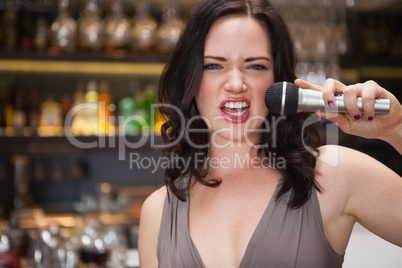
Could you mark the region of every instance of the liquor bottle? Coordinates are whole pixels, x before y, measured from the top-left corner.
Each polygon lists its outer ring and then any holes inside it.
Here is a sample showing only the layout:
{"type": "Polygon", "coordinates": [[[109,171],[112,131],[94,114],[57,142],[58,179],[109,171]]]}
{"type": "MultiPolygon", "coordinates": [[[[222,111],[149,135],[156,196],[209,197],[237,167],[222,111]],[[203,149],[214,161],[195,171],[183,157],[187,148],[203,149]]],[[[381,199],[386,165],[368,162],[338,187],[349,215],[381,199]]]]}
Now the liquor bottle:
{"type": "Polygon", "coordinates": [[[163,17],[163,22],[162,26],[158,29],[157,34],[157,39],[158,49],[161,54],[166,55],[171,53],[179,39],[182,32],[184,28],[184,24],[182,20],[179,16],[177,12],[177,8],[174,7],[174,5],[170,5],[167,10],[163,17]]]}
{"type": "Polygon", "coordinates": [[[154,104],[157,102],[157,98],[156,89],[154,85],[155,84],[149,84],[144,88],[143,93],[143,98],[142,103],[141,105],[145,112],[147,125],[147,129],[146,129],[142,131],[148,134],[154,127],[154,125],[156,121],[156,117],[157,113],[156,114],[155,108],[153,108],[152,104],[154,104]]]}
{"type": "Polygon", "coordinates": [[[66,94],[64,94],[61,99],[61,104],[62,118],[63,128],[66,130],[63,132],[68,133],[71,129],[71,121],[66,121],[66,118],[71,108],[71,99],[70,95],[66,94]]]}
{"type": "Polygon", "coordinates": [[[133,97],[134,113],[130,115],[136,115],[138,119],[135,125],[138,130],[134,135],[137,135],[140,130],[142,134],[147,134],[149,129],[149,114],[147,110],[147,106],[145,102],[145,96],[144,92],[145,92],[141,85],[138,81],[134,80],[130,85],[130,90],[133,94],[133,97]]]}
{"type": "Polygon", "coordinates": [[[27,51],[32,49],[33,43],[34,23],[32,17],[32,13],[24,11],[20,11],[20,16],[19,37],[19,47],[23,50],[27,51]]]}
{"type": "Polygon", "coordinates": [[[15,209],[17,213],[23,209],[29,207],[32,203],[32,198],[29,192],[29,179],[30,181],[29,174],[30,174],[29,169],[29,157],[25,155],[15,155],[11,157],[12,165],[13,163],[14,186],[13,209],[15,209]]]}
{"type": "Polygon", "coordinates": [[[110,92],[114,92],[111,95],[111,104],[109,107],[111,112],[111,116],[109,121],[110,125],[110,127],[114,129],[114,135],[119,135],[120,120],[119,117],[121,113],[120,114],[120,109],[119,105],[123,97],[122,96],[120,91],[118,89],[120,88],[115,88],[110,92]]]}
{"type": "Polygon", "coordinates": [[[76,21],[79,28],[79,43],[81,48],[85,50],[98,51],[100,50],[103,44],[103,35],[104,27],[103,22],[100,16],[100,11],[97,0],[87,0],[84,7],[84,15],[76,21]]]}
{"type": "Polygon", "coordinates": [[[112,126],[113,122],[109,122],[112,115],[112,111],[114,107],[111,107],[112,101],[111,97],[109,93],[109,85],[107,81],[101,81],[99,87],[100,94],[99,97],[99,112],[98,116],[99,120],[99,135],[103,136],[106,135],[111,135],[111,136],[115,135],[115,132],[113,127],[112,126]]]}
{"type": "Polygon", "coordinates": [[[28,99],[27,107],[27,111],[26,115],[27,119],[27,127],[29,127],[30,131],[33,135],[36,135],[39,126],[40,108],[39,94],[36,88],[32,88],[28,91],[30,91],[28,99]]]}
{"type": "Polygon", "coordinates": [[[97,82],[94,80],[90,80],[87,85],[87,91],[84,97],[86,106],[84,110],[85,111],[87,124],[84,131],[86,136],[97,135],[99,134],[98,127],[99,129],[98,118],[98,113],[99,109],[98,108],[99,94],[97,88],[97,82]]]}
{"type": "Polygon", "coordinates": [[[17,26],[18,15],[17,13],[14,6],[14,1],[10,0],[6,0],[6,10],[3,14],[2,23],[3,28],[4,26],[4,45],[6,49],[15,49],[17,44],[17,33],[18,35],[17,26]]]}
{"type": "Polygon", "coordinates": [[[75,52],[76,48],[77,38],[77,25],[73,17],[69,13],[69,0],[59,0],[59,6],[58,4],[59,12],[57,17],[51,26],[51,37],[52,49],[58,52],[62,51],[63,52],[75,52]]]}
{"type": "Polygon", "coordinates": [[[13,125],[14,131],[14,135],[21,136],[23,135],[25,126],[27,121],[24,103],[24,93],[21,87],[17,87],[15,90],[14,114],[14,121],[13,125]]]}
{"type": "Polygon", "coordinates": [[[84,135],[84,130],[87,123],[86,118],[86,116],[84,108],[85,102],[84,93],[85,89],[85,85],[83,81],[79,81],[77,85],[77,88],[75,93],[73,97],[73,103],[71,111],[72,112],[68,115],[72,117],[67,118],[66,116],[65,120],[72,122],[71,129],[71,133],[73,136],[77,136],[84,135]]]}
{"type": "Polygon", "coordinates": [[[41,51],[45,50],[46,47],[48,42],[48,26],[46,21],[44,17],[42,16],[40,17],[39,17],[36,23],[35,33],[33,39],[34,46],[37,50],[41,51]]]}
{"type": "Polygon", "coordinates": [[[63,133],[62,114],[61,107],[60,103],[56,102],[53,97],[49,95],[46,99],[41,105],[40,120],[39,119],[38,136],[61,136],[63,133]]]}
{"type": "Polygon", "coordinates": [[[2,133],[5,129],[6,125],[6,111],[8,95],[7,85],[7,81],[5,80],[0,80],[0,135],[2,135],[2,133]]]}
{"type": "Polygon", "coordinates": [[[124,97],[119,103],[119,110],[120,114],[119,119],[119,135],[125,135],[130,136],[137,135],[140,133],[141,129],[141,123],[135,118],[130,117],[135,115],[140,116],[137,112],[136,106],[133,98],[131,97],[124,97]]]}
{"type": "Polygon", "coordinates": [[[137,11],[136,15],[133,20],[133,26],[131,30],[131,46],[134,51],[142,53],[147,52],[151,52],[155,45],[155,40],[157,27],[157,23],[155,19],[150,14],[150,5],[144,1],[139,1],[139,4],[137,6],[137,11]]]}
{"type": "Polygon", "coordinates": [[[119,56],[119,53],[124,53],[129,43],[129,32],[131,27],[131,23],[129,19],[125,14],[122,2],[119,0],[113,0],[111,7],[111,13],[106,20],[105,32],[106,34],[106,50],[108,53],[112,53],[117,56],[119,56]]]}
{"type": "Polygon", "coordinates": [[[8,136],[13,136],[14,134],[14,114],[15,98],[16,94],[15,85],[15,81],[12,77],[8,82],[9,83],[7,87],[8,91],[8,94],[6,102],[4,109],[6,129],[5,130],[5,134],[8,136]]]}

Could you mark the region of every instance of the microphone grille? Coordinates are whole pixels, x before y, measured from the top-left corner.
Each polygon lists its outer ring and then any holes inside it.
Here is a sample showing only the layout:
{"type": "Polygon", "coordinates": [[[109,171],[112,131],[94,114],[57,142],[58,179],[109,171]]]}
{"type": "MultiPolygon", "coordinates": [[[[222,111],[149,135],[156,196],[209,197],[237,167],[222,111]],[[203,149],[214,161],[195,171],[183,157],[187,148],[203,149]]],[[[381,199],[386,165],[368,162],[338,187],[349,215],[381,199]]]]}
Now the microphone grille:
{"type": "Polygon", "coordinates": [[[276,82],[278,83],[274,83],[270,86],[268,88],[265,95],[265,102],[266,106],[270,112],[270,113],[278,115],[280,114],[281,110],[282,96],[283,82],[276,82]]]}
{"type": "Polygon", "coordinates": [[[298,99],[299,97],[298,92],[299,88],[295,85],[292,83],[287,83],[286,88],[287,91],[285,101],[285,106],[284,113],[285,115],[289,115],[297,113],[298,107],[298,99]]]}
{"type": "Polygon", "coordinates": [[[265,96],[265,103],[270,113],[277,115],[281,115],[282,106],[283,88],[284,83],[286,83],[286,91],[284,105],[284,110],[283,115],[289,115],[297,113],[298,105],[298,92],[299,88],[292,83],[286,82],[278,82],[271,85],[267,90],[265,96]]]}

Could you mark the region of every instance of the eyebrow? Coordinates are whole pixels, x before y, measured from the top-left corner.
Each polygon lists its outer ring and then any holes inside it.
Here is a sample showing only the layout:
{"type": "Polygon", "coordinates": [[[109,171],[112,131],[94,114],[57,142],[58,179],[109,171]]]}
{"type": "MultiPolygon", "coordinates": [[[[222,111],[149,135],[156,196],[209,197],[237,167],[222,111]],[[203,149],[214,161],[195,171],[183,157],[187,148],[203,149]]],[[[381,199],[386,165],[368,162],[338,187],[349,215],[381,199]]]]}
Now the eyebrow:
{"type": "Polygon", "coordinates": [[[207,58],[216,60],[220,61],[224,61],[225,63],[226,59],[227,58],[215,56],[204,56],[204,59],[209,59],[207,58]]]}
{"type": "MultiPolygon", "coordinates": [[[[262,57],[254,57],[248,58],[244,61],[246,62],[250,62],[258,60],[265,60],[269,62],[272,62],[270,58],[265,57],[261,56],[262,57]]],[[[217,56],[204,56],[204,59],[212,59],[225,62],[227,61],[226,58],[217,56]]]]}
{"type": "Polygon", "coordinates": [[[251,57],[253,58],[248,58],[247,57],[246,62],[249,62],[259,60],[265,60],[271,62],[271,59],[266,57],[251,57]]]}

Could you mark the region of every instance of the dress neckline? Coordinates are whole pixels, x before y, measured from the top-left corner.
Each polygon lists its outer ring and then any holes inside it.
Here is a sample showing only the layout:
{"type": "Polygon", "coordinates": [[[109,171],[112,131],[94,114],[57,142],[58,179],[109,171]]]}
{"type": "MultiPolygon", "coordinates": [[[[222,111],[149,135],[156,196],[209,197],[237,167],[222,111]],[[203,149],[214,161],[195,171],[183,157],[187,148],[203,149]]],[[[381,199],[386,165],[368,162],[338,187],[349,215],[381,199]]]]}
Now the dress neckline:
{"type": "MultiPolygon", "coordinates": [[[[274,192],[257,225],[253,232],[247,245],[246,248],[245,252],[240,263],[239,268],[242,268],[244,264],[243,263],[246,258],[249,251],[250,244],[256,239],[257,239],[258,230],[264,227],[262,224],[264,218],[267,217],[272,210],[276,200],[275,199],[276,195],[279,190],[279,185],[281,184],[282,180],[282,176],[281,176],[275,188],[274,192]]],[[[185,217],[187,221],[186,227],[185,232],[186,235],[188,240],[189,240],[195,255],[201,267],[205,267],[205,266],[199,253],[197,248],[192,239],[189,232],[189,216],[190,200],[189,196],[186,203],[187,204],[185,217]]]]}

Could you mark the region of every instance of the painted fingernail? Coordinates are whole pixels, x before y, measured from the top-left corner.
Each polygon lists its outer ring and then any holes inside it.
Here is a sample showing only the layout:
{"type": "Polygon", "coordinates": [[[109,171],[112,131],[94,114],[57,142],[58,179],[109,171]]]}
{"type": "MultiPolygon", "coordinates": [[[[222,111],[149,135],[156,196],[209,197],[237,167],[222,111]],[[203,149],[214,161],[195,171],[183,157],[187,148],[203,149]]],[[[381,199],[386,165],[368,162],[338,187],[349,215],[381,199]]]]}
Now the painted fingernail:
{"type": "Polygon", "coordinates": [[[328,105],[330,108],[334,107],[334,102],[330,100],[329,102],[328,100],[328,105]]]}
{"type": "Polygon", "coordinates": [[[373,121],[373,117],[371,116],[369,117],[368,118],[369,121],[373,121]]]}
{"type": "Polygon", "coordinates": [[[362,117],[359,115],[355,115],[354,118],[356,120],[358,120],[362,117]]]}

